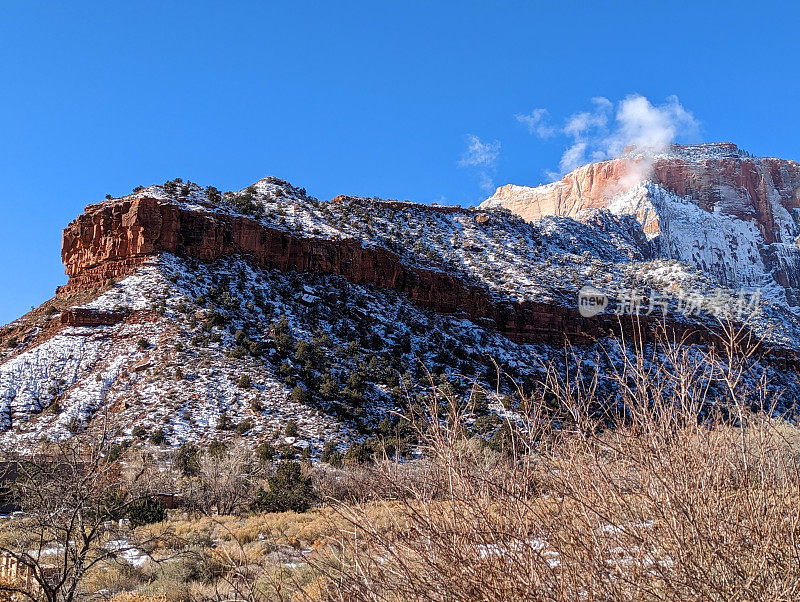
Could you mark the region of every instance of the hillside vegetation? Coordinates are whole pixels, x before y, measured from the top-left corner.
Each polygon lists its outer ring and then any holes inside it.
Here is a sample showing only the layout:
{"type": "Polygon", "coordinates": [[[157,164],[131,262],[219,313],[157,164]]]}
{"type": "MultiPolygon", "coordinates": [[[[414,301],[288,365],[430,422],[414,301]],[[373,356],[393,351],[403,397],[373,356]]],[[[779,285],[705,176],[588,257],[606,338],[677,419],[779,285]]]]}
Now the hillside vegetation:
{"type": "Polygon", "coordinates": [[[48,480],[47,501],[20,481],[25,515],[1,522],[0,547],[28,562],[62,566],[75,599],[147,600],[729,600],[792,600],[800,594],[799,558],[800,514],[800,428],[773,413],[778,400],[765,394],[763,378],[734,334],[717,352],[664,342],[661,355],[670,361],[656,365],[641,354],[627,357],[606,375],[619,383],[614,400],[600,393],[592,370],[566,377],[554,370],[547,372],[520,409],[491,441],[473,431],[470,403],[431,382],[424,410],[412,423],[423,456],[405,462],[365,451],[343,458],[330,450],[324,461],[313,466],[262,450],[253,455],[234,443],[202,450],[182,447],[170,458],[84,440],[81,453],[69,457],[79,438],[49,449],[49,458],[58,457],[82,477],[48,480]],[[154,494],[166,488],[182,492],[182,507],[164,512],[154,494]],[[32,559],[29,551],[37,545],[42,554],[32,559]]]}

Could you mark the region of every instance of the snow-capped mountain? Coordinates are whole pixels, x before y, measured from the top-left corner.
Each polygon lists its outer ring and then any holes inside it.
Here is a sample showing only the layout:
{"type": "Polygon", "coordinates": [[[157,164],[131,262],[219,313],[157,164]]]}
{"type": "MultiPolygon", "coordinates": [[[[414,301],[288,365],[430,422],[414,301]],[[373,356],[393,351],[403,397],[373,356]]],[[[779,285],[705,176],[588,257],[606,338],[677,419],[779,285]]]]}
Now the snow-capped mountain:
{"type": "Polygon", "coordinates": [[[286,424],[293,420],[299,431],[293,445],[320,448],[323,442],[353,440],[399,428],[399,416],[420,403],[434,381],[468,400],[476,384],[488,401],[476,415],[476,427],[490,433],[515,406],[516,383],[531,390],[549,360],[563,356],[566,341],[595,362],[614,361],[608,347],[597,353],[609,336],[667,322],[676,333],[708,346],[719,318],[738,318],[744,306],[756,332],[767,336],[776,372],[775,386],[795,386],[785,366],[795,366],[800,337],[796,300],[795,208],[799,178],[796,163],[750,158],[730,145],[677,148],[655,159],[631,152],[619,160],[583,167],[557,183],[538,188],[505,186],[478,208],[467,209],[342,196],[323,203],[284,181],[267,177],[240,191],[227,193],[177,180],[91,205],[64,230],[62,256],[70,281],[42,306],[0,330],[0,446],[23,445],[88,429],[106,429],[122,443],[149,439],[171,445],[241,436],[254,442],[283,443],[286,424]],[[589,285],[608,294],[608,311],[587,317],[578,310],[578,291],[589,285]],[[741,296],[740,287],[761,293],[768,302],[762,307],[741,296]],[[633,300],[641,310],[637,325],[626,316],[633,300]]]}
{"type": "Polygon", "coordinates": [[[728,142],[691,146],[673,146],[661,153],[649,154],[632,149],[619,158],[580,167],[559,181],[540,187],[504,186],[482,204],[482,208],[503,207],[529,221],[555,215],[584,220],[595,211],[606,210],[617,216],[632,216],[636,218],[635,234],[641,233],[648,241],[641,251],[648,256],[676,260],[695,267],[719,285],[732,288],[758,288],[775,300],[781,300],[796,311],[800,305],[800,164],[782,159],[753,157],[728,142]]]}

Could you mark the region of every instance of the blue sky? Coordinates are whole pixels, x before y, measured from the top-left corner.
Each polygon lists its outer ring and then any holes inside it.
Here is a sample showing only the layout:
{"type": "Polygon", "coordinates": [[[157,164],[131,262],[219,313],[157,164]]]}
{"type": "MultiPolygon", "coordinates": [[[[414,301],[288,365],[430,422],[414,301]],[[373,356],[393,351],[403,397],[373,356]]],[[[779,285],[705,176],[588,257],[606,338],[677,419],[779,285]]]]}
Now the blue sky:
{"type": "Polygon", "coordinates": [[[591,134],[590,146],[607,153],[618,126],[614,117],[625,98],[638,93],[665,113],[677,106],[692,115],[692,127],[676,131],[679,140],[732,140],[753,153],[800,159],[798,10],[793,3],[679,2],[236,2],[50,2],[3,0],[0,4],[0,262],[0,323],[6,323],[52,296],[54,287],[66,281],[60,261],[60,230],[90,202],[176,177],[236,190],[268,174],[282,177],[324,200],[341,193],[468,205],[485,199],[487,186],[506,183],[538,184],[554,173],[576,140],[563,132],[568,119],[582,112],[595,116],[599,98],[606,99],[609,132],[591,134]],[[545,115],[544,131],[525,117],[545,115]]]}

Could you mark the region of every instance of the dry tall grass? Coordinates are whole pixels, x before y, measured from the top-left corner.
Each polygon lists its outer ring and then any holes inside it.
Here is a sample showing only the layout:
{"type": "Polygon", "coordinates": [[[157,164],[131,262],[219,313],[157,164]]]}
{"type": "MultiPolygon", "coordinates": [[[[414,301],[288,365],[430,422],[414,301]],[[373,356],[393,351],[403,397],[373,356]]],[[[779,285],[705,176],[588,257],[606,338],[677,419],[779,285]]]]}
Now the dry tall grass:
{"type": "MultiPolygon", "coordinates": [[[[314,469],[316,489],[324,504],[308,513],[217,515],[210,510],[245,508],[240,491],[247,457],[238,451],[229,464],[208,465],[208,487],[198,488],[200,502],[170,513],[168,520],[129,531],[91,511],[118,484],[118,470],[90,482],[88,501],[73,504],[83,523],[57,540],[29,528],[39,515],[46,534],[75,479],[50,477],[43,488],[30,478],[29,494],[43,499],[38,508],[0,533],[0,544],[22,555],[32,548],[55,549],[82,571],[66,599],[187,602],[234,600],[264,601],[637,600],[796,600],[800,592],[800,427],[776,415],[777,399],[753,347],[740,330],[728,329],[715,348],[700,348],[678,341],[646,346],[636,341],[619,341],[605,349],[606,358],[571,359],[563,366],[547,365],[532,393],[520,391],[507,416],[505,451],[497,452],[471,430],[475,417],[447,389],[433,388],[427,415],[417,426],[426,451],[424,459],[405,463],[386,461],[368,466],[314,469]],[[151,561],[133,567],[104,544],[124,537],[149,554],[151,561]],[[73,545],[86,525],[103,536],[81,557],[73,545]]],[[[170,476],[136,456],[125,467],[148,487],[170,476]]],[[[135,480],[128,479],[131,496],[139,495],[135,480]]],[[[97,459],[103,476],[113,465],[97,459]]]]}
{"type": "Polygon", "coordinates": [[[329,600],[800,600],[800,429],[772,415],[775,400],[767,398],[765,377],[754,363],[751,351],[740,349],[741,334],[731,330],[716,350],[704,350],[679,343],[660,343],[659,350],[628,355],[609,350],[619,360],[609,376],[618,391],[612,400],[599,395],[598,378],[548,371],[520,423],[514,425],[513,449],[506,455],[491,453],[467,434],[468,412],[452,404],[448,421],[430,420],[424,433],[429,461],[409,480],[405,466],[382,464],[383,498],[393,502],[393,525],[377,524],[368,505],[340,503],[335,507],[350,527],[341,531],[334,555],[316,567],[326,575],[329,600]],[[561,420],[554,421],[544,400],[559,399],[561,420]]]}

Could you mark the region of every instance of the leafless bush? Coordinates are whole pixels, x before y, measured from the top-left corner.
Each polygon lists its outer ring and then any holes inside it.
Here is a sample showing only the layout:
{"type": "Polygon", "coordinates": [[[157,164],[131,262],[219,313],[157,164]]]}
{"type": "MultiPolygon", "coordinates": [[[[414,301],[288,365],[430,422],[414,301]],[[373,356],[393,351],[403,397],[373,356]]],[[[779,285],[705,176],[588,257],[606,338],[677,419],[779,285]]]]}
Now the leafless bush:
{"type": "MultiPolygon", "coordinates": [[[[701,348],[665,339],[654,348],[630,342],[638,352],[630,354],[612,346],[605,351],[616,359],[608,375],[567,374],[550,369],[513,424],[513,446],[508,454],[489,453],[479,439],[469,437],[464,413],[452,401],[448,420],[430,419],[424,432],[429,461],[409,480],[398,465],[379,466],[385,499],[393,500],[391,525],[375,522],[369,504],[336,504],[337,514],[348,522],[329,558],[317,564],[328,580],[328,598],[342,600],[569,600],[712,599],[791,600],[800,597],[800,503],[800,429],[771,415],[776,401],[766,397],[766,377],[749,348],[741,349],[742,332],[727,328],[718,346],[701,348]],[[600,396],[598,378],[611,379],[615,385],[613,398],[600,396]],[[554,394],[560,405],[555,415],[546,406],[554,394]]],[[[438,399],[433,401],[431,416],[437,416],[438,399]]]]}
{"type": "Polygon", "coordinates": [[[189,507],[197,509],[206,514],[230,514],[247,510],[259,481],[267,474],[264,467],[260,465],[251,450],[245,443],[238,441],[231,446],[214,453],[208,451],[201,456],[196,477],[183,484],[186,491],[186,502],[189,507]]]}
{"type": "Polygon", "coordinates": [[[318,467],[312,474],[315,490],[320,498],[327,504],[359,504],[389,501],[402,492],[401,483],[408,487],[413,487],[423,484],[435,486],[440,493],[444,493],[440,485],[424,477],[431,470],[430,461],[426,459],[406,464],[384,459],[372,464],[354,464],[341,469],[326,467],[318,467]],[[391,480],[386,478],[387,473],[391,475],[391,480]]]}
{"type": "Polygon", "coordinates": [[[97,440],[77,436],[68,440],[56,443],[33,455],[6,458],[6,466],[12,467],[16,477],[13,486],[13,497],[22,510],[21,515],[0,522],[0,557],[5,573],[0,591],[19,599],[65,601],[88,598],[84,587],[87,576],[98,567],[111,565],[121,559],[128,552],[145,553],[166,537],[138,539],[121,519],[126,516],[130,507],[149,493],[147,487],[138,482],[136,475],[129,482],[124,478],[121,462],[108,454],[111,449],[104,437],[97,440]]]}

